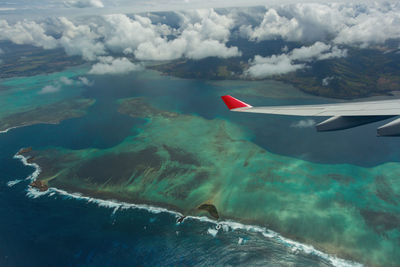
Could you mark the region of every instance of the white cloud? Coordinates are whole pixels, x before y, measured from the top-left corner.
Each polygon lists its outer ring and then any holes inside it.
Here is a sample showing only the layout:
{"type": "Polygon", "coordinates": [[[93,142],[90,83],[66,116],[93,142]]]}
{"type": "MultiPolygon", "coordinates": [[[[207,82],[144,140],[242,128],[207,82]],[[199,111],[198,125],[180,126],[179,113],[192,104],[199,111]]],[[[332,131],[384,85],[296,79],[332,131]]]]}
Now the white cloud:
{"type": "Polygon", "coordinates": [[[331,81],[335,78],[332,76],[327,76],[329,77],[324,77],[326,78],[322,79],[322,85],[324,86],[328,86],[330,82],[331,81]]]}
{"type": "MultiPolygon", "coordinates": [[[[101,16],[43,19],[39,22],[24,20],[14,23],[0,20],[0,40],[9,40],[17,44],[29,44],[49,49],[62,46],[68,54],[81,56],[86,60],[96,62],[99,57],[115,54],[135,56],[138,60],[170,60],[182,58],[199,59],[211,56],[224,58],[240,56],[241,52],[238,47],[227,45],[230,38],[238,35],[238,30],[251,40],[258,41],[280,38],[289,41],[299,42],[305,46],[291,52],[282,50],[288,57],[277,55],[273,58],[264,60],[265,68],[279,67],[267,73],[280,73],[300,68],[308,61],[345,56],[345,50],[340,49],[341,45],[358,45],[364,47],[376,44],[381,44],[391,38],[400,38],[400,4],[377,2],[367,2],[360,4],[341,2],[343,3],[304,3],[277,5],[266,10],[258,8],[238,9],[225,9],[217,12],[213,9],[205,9],[175,12],[174,17],[180,20],[174,27],[161,23],[160,16],[152,15],[148,17],[144,15],[127,16],[122,14],[101,16]]],[[[79,6],[100,7],[111,2],[101,0],[68,0],[64,3],[70,6],[79,6]]]]}
{"type": "MultiPolygon", "coordinates": [[[[171,29],[167,26],[157,25],[158,31],[156,37],[147,38],[146,42],[141,42],[136,48],[131,50],[138,59],[145,60],[170,60],[185,57],[193,59],[199,59],[212,56],[225,58],[238,56],[242,55],[237,47],[227,47],[226,43],[229,39],[231,30],[234,25],[234,21],[227,16],[218,14],[212,9],[209,10],[197,10],[189,12],[179,13],[181,20],[179,29],[171,29]],[[164,37],[167,33],[174,34],[175,38],[168,40],[164,37]]],[[[151,31],[154,35],[155,30],[151,31]]],[[[134,18],[138,19],[138,15],[134,18]]]]}
{"type": "Polygon", "coordinates": [[[257,55],[251,63],[252,66],[245,72],[246,74],[256,78],[262,78],[274,75],[278,75],[287,73],[295,71],[304,67],[304,64],[294,64],[288,55],[283,54],[278,56],[274,55],[270,57],[262,57],[257,55]]]}
{"type": "Polygon", "coordinates": [[[93,65],[89,73],[90,74],[102,75],[103,74],[125,74],[134,71],[140,70],[141,66],[134,64],[131,62],[126,58],[115,58],[115,59],[111,57],[99,57],[100,62],[93,65]]]}
{"type": "Polygon", "coordinates": [[[364,47],[375,44],[382,44],[387,40],[393,38],[400,38],[400,4],[393,2],[371,2],[351,3],[340,2],[336,3],[302,3],[281,5],[267,10],[260,24],[255,27],[248,25],[241,26],[240,31],[251,40],[257,41],[268,40],[279,38],[289,41],[297,41],[305,43],[320,41],[324,42],[333,41],[338,44],[360,45],[364,47]]]}
{"type": "Polygon", "coordinates": [[[7,20],[0,20],[0,40],[9,40],[17,44],[29,44],[45,48],[46,49],[51,49],[57,47],[57,40],[51,36],[47,35],[45,32],[44,25],[31,21],[24,20],[18,22],[13,25],[8,24],[7,20]]]}
{"type": "Polygon", "coordinates": [[[291,41],[300,39],[302,34],[301,30],[299,28],[299,24],[296,18],[287,18],[283,16],[280,16],[276,10],[271,8],[265,14],[263,20],[259,26],[253,29],[250,25],[241,27],[241,31],[248,35],[250,39],[258,41],[275,39],[280,37],[287,40],[291,41]]]}
{"type": "Polygon", "coordinates": [[[212,56],[223,58],[235,57],[241,55],[241,53],[237,47],[226,47],[226,45],[215,40],[202,40],[204,41],[200,41],[196,44],[192,44],[192,48],[185,52],[186,57],[193,59],[199,59],[212,56]]]}
{"type": "Polygon", "coordinates": [[[5,21],[1,21],[0,27],[7,29],[0,32],[0,39],[6,39],[18,44],[31,44],[48,49],[58,46],[63,47],[68,55],[79,55],[89,61],[96,61],[99,56],[107,56],[109,52],[116,53],[132,54],[139,60],[170,60],[184,57],[194,59],[199,59],[212,56],[225,58],[242,55],[237,47],[227,47],[234,21],[230,16],[218,14],[214,9],[204,9],[175,13],[180,20],[179,27],[173,28],[161,23],[155,24],[147,17],[136,15],[131,18],[126,15],[108,15],[100,17],[90,17],[83,20],[72,20],[62,17],[47,21],[48,27],[60,37],[56,39],[46,33],[45,25],[30,21],[20,22],[11,26],[5,21]],[[30,37],[31,32],[39,34],[30,37]],[[34,31],[29,28],[35,27],[34,31]]]}
{"type": "Polygon", "coordinates": [[[72,55],[81,55],[84,59],[94,61],[97,56],[106,54],[104,44],[100,41],[101,36],[96,33],[97,26],[93,24],[87,25],[79,25],[77,26],[72,22],[66,18],[63,17],[59,18],[60,27],[62,31],[62,35],[58,42],[64,47],[67,54],[72,55]]]}
{"type": "Polygon", "coordinates": [[[328,45],[320,42],[317,42],[312,45],[294,49],[287,54],[275,55],[268,57],[262,57],[257,54],[250,63],[251,66],[246,70],[245,74],[256,78],[262,78],[275,75],[280,75],[298,70],[307,66],[305,63],[313,61],[333,58],[344,57],[347,55],[347,50],[338,48],[337,46],[328,45]]]}
{"type": "Polygon", "coordinates": [[[105,25],[100,29],[101,36],[104,36],[105,41],[105,45],[111,50],[115,52],[120,52],[129,49],[133,52],[140,44],[148,42],[153,42],[160,38],[161,38],[160,34],[157,30],[157,26],[152,24],[150,18],[143,17],[136,15],[134,21],[127,16],[122,14],[118,14],[116,15],[110,15],[104,16],[105,25]]]}
{"type": "Polygon", "coordinates": [[[307,119],[305,120],[301,120],[295,123],[291,124],[291,127],[296,128],[308,128],[312,127],[317,123],[313,120],[311,119],[307,119]]]}
{"type": "Polygon", "coordinates": [[[0,11],[11,11],[16,10],[16,8],[4,7],[0,7],[0,11]]]}
{"type": "Polygon", "coordinates": [[[60,82],[66,85],[71,85],[75,82],[73,80],[67,77],[64,76],[60,78],[60,82]]]}
{"type": "Polygon", "coordinates": [[[295,49],[294,48],[290,54],[290,58],[293,60],[309,61],[316,60],[320,60],[338,57],[346,57],[347,55],[347,50],[345,49],[340,49],[336,46],[328,45],[324,43],[320,42],[317,42],[312,45],[307,47],[308,46],[304,46],[300,48],[295,49]]]}
{"type": "Polygon", "coordinates": [[[103,8],[104,6],[104,5],[101,0],[71,0],[69,1],[64,1],[65,6],[69,7],[82,8],[94,7],[99,8],[103,8]]]}
{"type": "Polygon", "coordinates": [[[353,22],[345,27],[339,32],[334,40],[335,43],[350,44],[357,44],[363,47],[366,47],[372,44],[381,44],[390,39],[400,38],[400,8],[388,11],[383,11],[379,9],[370,8],[367,13],[361,14],[354,18],[353,22]]]}
{"type": "Polygon", "coordinates": [[[41,94],[46,94],[58,92],[61,88],[62,87],[58,84],[56,85],[48,85],[42,88],[38,93],[41,94]]]}
{"type": "Polygon", "coordinates": [[[84,85],[88,86],[92,86],[94,83],[94,82],[89,80],[88,78],[84,77],[80,77],[78,78],[80,82],[84,85]]]}

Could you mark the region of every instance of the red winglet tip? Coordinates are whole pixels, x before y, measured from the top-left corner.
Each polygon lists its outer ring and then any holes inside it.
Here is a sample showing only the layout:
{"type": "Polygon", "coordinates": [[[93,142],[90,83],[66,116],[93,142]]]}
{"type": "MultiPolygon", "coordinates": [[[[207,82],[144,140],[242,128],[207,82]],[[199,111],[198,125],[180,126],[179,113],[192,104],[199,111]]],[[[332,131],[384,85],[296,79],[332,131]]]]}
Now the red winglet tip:
{"type": "Polygon", "coordinates": [[[226,105],[230,110],[240,108],[248,107],[252,107],[252,106],[233,97],[229,95],[224,95],[226,96],[221,96],[222,99],[226,105]]]}

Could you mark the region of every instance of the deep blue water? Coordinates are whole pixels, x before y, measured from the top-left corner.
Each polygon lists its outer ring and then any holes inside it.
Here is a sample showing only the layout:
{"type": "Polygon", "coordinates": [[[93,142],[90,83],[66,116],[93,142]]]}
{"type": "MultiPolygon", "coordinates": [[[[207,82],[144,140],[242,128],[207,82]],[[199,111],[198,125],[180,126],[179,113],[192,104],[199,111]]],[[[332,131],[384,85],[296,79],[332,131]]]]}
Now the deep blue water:
{"type": "MultiPolygon", "coordinates": [[[[83,96],[96,98],[96,104],[89,109],[87,116],[64,121],[57,125],[36,125],[12,130],[0,137],[0,266],[142,266],[240,265],[257,264],[262,265],[323,266],[330,265],[326,259],[300,251],[294,252],[288,244],[264,237],[260,234],[243,230],[227,231],[219,230],[215,237],[208,233],[208,229],[215,229],[215,224],[194,220],[187,220],[182,224],[176,225],[176,215],[166,213],[154,214],[144,210],[130,209],[117,211],[91,203],[58,195],[30,198],[26,196],[28,180],[11,187],[6,184],[10,180],[23,179],[31,174],[33,169],[22,164],[19,160],[13,159],[14,154],[22,147],[44,148],[48,146],[58,146],[73,149],[80,149],[89,147],[106,148],[116,145],[129,135],[135,134],[135,128],[145,122],[117,113],[115,100],[122,97],[139,96],[149,97],[159,107],[202,116],[209,119],[222,118],[233,121],[248,131],[254,142],[273,152],[321,162],[341,163],[345,162],[368,166],[391,160],[399,160],[398,140],[374,137],[374,125],[342,132],[318,134],[311,128],[298,129],[290,127],[298,118],[229,113],[218,97],[222,90],[203,81],[182,80],[165,77],[153,79],[151,75],[144,76],[138,72],[129,76],[93,77],[96,85],[87,88],[83,96]]],[[[295,100],[282,100],[252,97],[245,100],[255,104],[264,104],[288,102],[295,100]]],[[[303,99],[296,101],[302,103],[310,100],[303,99]]]]}

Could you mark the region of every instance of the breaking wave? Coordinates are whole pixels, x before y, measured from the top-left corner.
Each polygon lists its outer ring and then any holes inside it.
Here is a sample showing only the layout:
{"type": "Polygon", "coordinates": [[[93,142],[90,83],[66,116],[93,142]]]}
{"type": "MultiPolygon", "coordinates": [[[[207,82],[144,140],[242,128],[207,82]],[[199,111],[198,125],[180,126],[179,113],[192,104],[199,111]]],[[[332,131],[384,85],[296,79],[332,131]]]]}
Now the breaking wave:
{"type": "Polygon", "coordinates": [[[7,182],[7,186],[9,187],[12,187],[22,181],[21,179],[18,179],[14,180],[7,182]]]}
{"type": "MultiPolygon", "coordinates": [[[[287,238],[274,231],[267,229],[267,228],[255,225],[247,225],[229,220],[219,221],[203,216],[187,216],[181,221],[191,220],[195,220],[208,223],[215,225],[215,228],[208,228],[207,233],[215,237],[221,229],[222,231],[239,230],[243,230],[256,233],[259,233],[266,238],[276,241],[290,248],[293,253],[301,252],[307,254],[317,256],[327,261],[332,265],[341,267],[358,266],[363,266],[362,264],[348,260],[342,259],[315,249],[313,246],[300,243],[287,238]]],[[[112,209],[112,216],[119,210],[132,209],[138,209],[145,210],[151,213],[157,214],[162,213],[168,213],[173,215],[177,218],[182,218],[183,214],[179,212],[149,205],[143,204],[135,204],[113,200],[106,200],[89,197],[78,193],[72,193],[56,188],[49,188],[46,192],[41,192],[35,188],[29,185],[27,191],[27,196],[31,198],[38,198],[46,195],[51,196],[57,194],[69,199],[75,199],[96,204],[100,207],[103,207],[112,209]]],[[[14,158],[21,160],[24,165],[34,167],[35,171],[24,180],[29,180],[33,182],[39,175],[41,170],[39,165],[35,163],[29,163],[27,158],[17,153],[14,158]]],[[[239,243],[243,243],[243,240],[239,239],[239,243]]]]}
{"type": "Polygon", "coordinates": [[[0,131],[0,134],[5,133],[6,133],[11,130],[20,127],[18,126],[14,126],[16,127],[11,127],[7,129],[0,131]]]}

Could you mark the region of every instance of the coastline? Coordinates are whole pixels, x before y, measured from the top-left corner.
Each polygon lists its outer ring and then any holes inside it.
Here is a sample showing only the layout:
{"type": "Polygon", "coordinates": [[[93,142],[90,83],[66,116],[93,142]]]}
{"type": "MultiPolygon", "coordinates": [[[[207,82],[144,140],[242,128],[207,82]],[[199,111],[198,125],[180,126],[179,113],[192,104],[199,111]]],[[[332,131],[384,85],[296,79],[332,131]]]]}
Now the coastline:
{"type": "MultiPolygon", "coordinates": [[[[311,245],[303,244],[285,237],[276,232],[261,226],[249,224],[244,224],[230,220],[230,219],[218,221],[204,216],[186,216],[181,222],[188,220],[195,220],[208,223],[215,225],[215,229],[209,228],[208,233],[215,237],[220,229],[227,231],[243,230],[260,234],[266,238],[272,239],[288,247],[294,253],[301,252],[319,257],[327,261],[334,266],[363,266],[362,264],[353,261],[340,258],[336,256],[321,251],[315,248],[311,245]]],[[[28,184],[27,192],[27,196],[31,198],[38,198],[46,195],[51,196],[57,194],[69,199],[81,200],[98,205],[98,206],[113,209],[112,214],[115,214],[117,211],[127,209],[136,209],[145,210],[151,213],[157,214],[160,213],[167,213],[173,215],[178,219],[183,217],[184,215],[180,212],[161,207],[144,204],[135,204],[126,202],[122,202],[114,199],[103,199],[86,196],[80,193],[71,193],[61,189],[51,187],[46,191],[42,192],[28,184]]],[[[19,159],[23,164],[25,166],[34,167],[34,172],[24,179],[26,181],[34,182],[38,177],[41,172],[41,168],[37,163],[29,162],[29,158],[22,155],[19,150],[14,156],[15,159],[19,159]]],[[[23,180],[15,180],[7,182],[7,186],[11,187],[23,180]]]]}
{"type": "Polygon", "coordinates": [[[28,125],[22,125],[20,126],[16,126],[8,128],[4,130],[0,130],[0,134],[3,134],[4,132],[4,134],[10,131],[10,130],[26,126],[28,125]]]}
{"type": "Polygon", "coordinates": [[[2,122],[0,127],[9,127],[4,129],[4,130],[0,128],[0,133],[6,133],[12,129],[41,124],[48,124],[55,125],[60,123],[61,121],[73,118],[77,118],[83,116],[87,113],[87,109],[95,103],[94,99],[76,98],[74,99],[66,100],[47,105],[37,107],[31,110],[26,111],[12,114],[3,118],[2,117],[2,122]]]}
{"type": "Polygon", "coordinates": [[[34,122],[21,125],[11,127],[4,130],[0,130],[0,134],[4,134],[10,131],[11,130],[24,127],[35,125],[42,124],[49,124],[56,125],[60,123],[62,121],[60,120],[61,121],[51,122],[34,122]]]}

